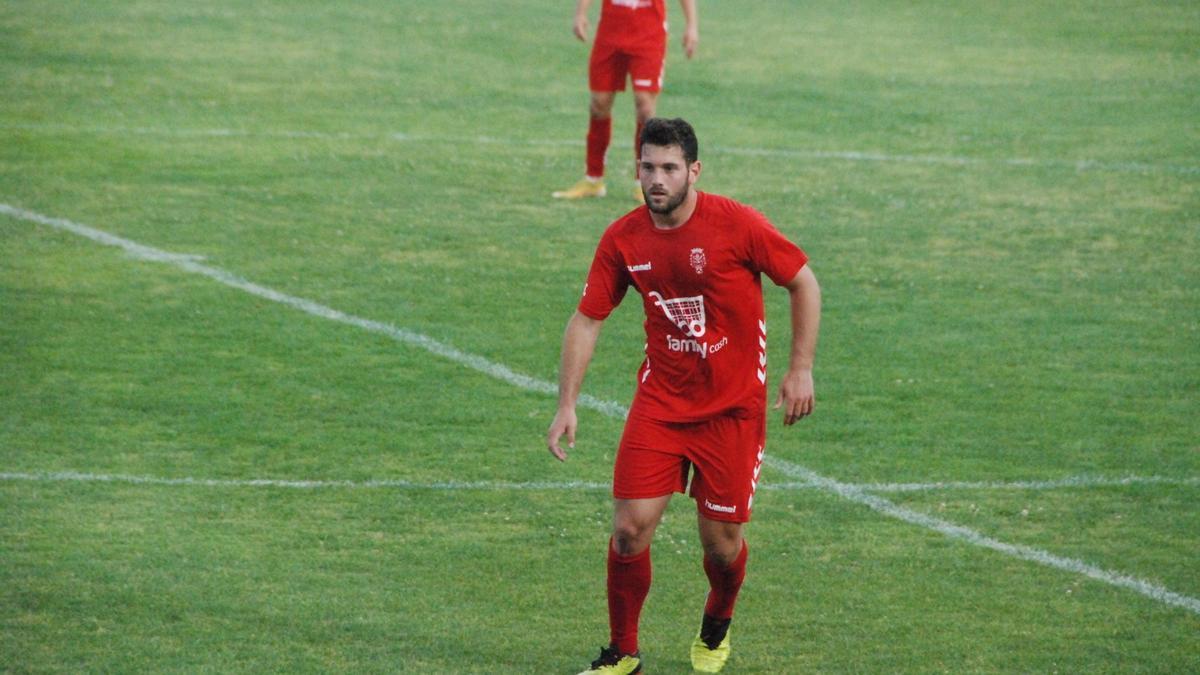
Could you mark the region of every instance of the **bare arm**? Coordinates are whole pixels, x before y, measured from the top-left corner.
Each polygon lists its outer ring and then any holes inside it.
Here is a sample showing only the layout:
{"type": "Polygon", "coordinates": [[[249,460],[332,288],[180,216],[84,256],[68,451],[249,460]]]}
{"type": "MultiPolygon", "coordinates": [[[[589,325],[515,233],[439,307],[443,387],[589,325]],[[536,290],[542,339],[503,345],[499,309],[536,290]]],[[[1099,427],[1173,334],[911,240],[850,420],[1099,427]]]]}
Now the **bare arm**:
{"type": "Polygon", "coordinates": [[[570,448],[574,447],[577,420],[575,408],[587,367],[591,359],[603,322],[586,316],[577,311],[568,322],[563,339],[559,383],[559,399],[557,412],[547,432],[547,448],[560,461],[566,461],[566,453],[559,443],[565,433],[570,448]]]}
{"type": "Polygon", "coordinates": [[[573,31],[576,37],[581,41],[587,42],[589,31],[589,26],[588,13],[592,0],[577,0],[577,4],[573,21],[573,31]]]}
{"type": "Polygon", "coordinates": [[[774,405],[775,409],[783,408],[785,425],[790,425],[812,413],[815,406],[814,387],[812,373],[819,326],[821,297],[819,285],[809,266],[805,265],[786,286],[789,293],[792,334],[791,350],[788,370],[780,385],[779,394],[774,405]]]}
{"type": "Polygon", "coordinates": [[[698,23],[698,16],[696,0],[680,0],[681,7],[685,20],[685,27],[683,39],[683,45],[687,58],[692,58],[696,49],[699,40],[698,23]]]}

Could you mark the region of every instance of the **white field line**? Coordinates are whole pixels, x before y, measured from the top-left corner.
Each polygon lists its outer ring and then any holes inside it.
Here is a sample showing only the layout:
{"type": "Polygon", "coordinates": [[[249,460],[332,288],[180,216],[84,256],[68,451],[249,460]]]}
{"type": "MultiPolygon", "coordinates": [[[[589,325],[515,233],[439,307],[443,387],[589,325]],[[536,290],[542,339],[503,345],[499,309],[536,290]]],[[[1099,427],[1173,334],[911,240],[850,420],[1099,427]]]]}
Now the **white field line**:
{"type": "Polygon", "coordinates": [[[1118,487],[1124,486],[1156,484],[1173,485],[1200,485],[1200,477],[1180,478],[1157,476],[1135,476],[1110,477],[1091,475],[1080,475],[1055,480],[1001,481],[968,482],[960,481],[921,483],[873,483],[857,484],[853,486],[867,492],[887,492],[891,493],[954,490],[1048,490],[1066,488],[1118,487]]]}
{"type": "MultiPolygon", "coordinates": [[[[146,485],[189,486],[224,488],[251,487],[309,489],[368,489],[372,488],[453,490],[609,490],[612,485],[607,482],[567,481],[417,481],[396,479],[348,480],[284,479],[265,478],[253,479],[208,479],[189,477],[138,476],[125,474],[100,474],[70,471],[55,472],[0,472],[0,481],[53,482],[114,482],[146,485]]],[[[1121,478],[1084,477],[1052,481],[921,483],[895,484],[843,484],[848,487],[865,492],[887,491],[900,492],[950,490],[1044,490],[1068,487],[1124,486],[1143,484],[1199,485],[1200,478],[1178,479],[1155,476],[1146,477],[1129,476],[1121,478]]],[[[791,481],[759,484],[758,489],[772,491],[793,491],[825,489],[822,483],[791,481]]]]}
{"type": "MultiPolygon", "coordinates": [[[[173,265],[183,270],[205,276],[226,285],[265,299],[272,300],[314,315],[390,336],[401,342],[416,346],[525,390],[553,394],[557,389],[554,384],[516,373],[506,367],[467,353],[423,335],[388,325],[348,315],[307,300],[288,295],[248,282],[220,269],[200,264],[193,257],[169,253],[64,219],[48,217],[0,203],[0,212],[15,218],[47,225],[82,236],[97,242],[123,249],[136,258],[173,265]]],[[[1004,543],[971,530],[904,508],[855,486],[841,483],[784,460],[768,457],[768,463],[787,475],[900,520],[937,531],[947,536],[1022,559],[1079,574],[1116,586],[1133,590],[1155,600],[1200,614],[1200,600],[1179,594],[1148,582],[1029,547],[1004,543]]],[[[580,404],[612,417],[625,418],[629,409],[618,403],[580,396],[580,404]]]]}
{"type": "Polygon", "coordinates": [[[947,522],[898,505],[881,497],[867,493],[860,487],[842,483],[817,474],[806,468],[778,458],[769,457],[765,460],[772,466],[788,475],[817,485],[852,502],[864,505],[882,514],[916,525],[930,529],[952,538],[1018,558],[1081,575],[1115,586],[1129,589],[1155,600],[1200,614],[1200,599],[1189,597],[1140,579],[1098,567],[1080,560],[1058,556],[1042,550],[1018,544],[1009,544],[984,535],[974,530],[947,522]]]}
{"type": "MultiPolygon", "coordinates": [[[[1200,175],[1200,166],[1132,161],[1105,161],[1089,159],[982,158],[950,155],[919,155],[849,150],[819,150],[792,148],[766,148],[723,146],[717,145],[710,148],[713,152],[733,155],[855,162],[923,164],[929,165],[1038,167],[1068,169],[1078,172],[1097,171],[1132,173],[1166,173],[1190,175],[1200,175]]],[[[74,133],[139,136],[158,136],[188,138],[261,138],[339,140],[366,140],[412,142],[501,145],[518,147],[565,146],[583,146],[583,140],[547,139],[528,139],[482,136],[447,136],[412,134],[401,132],[358,133],[293,130],[256,130],[223,128],[201,129],[183,129],[152,127],[76,127],[58,124],[30,123],[6,123],[0,128],[51,133],[74,133]]]]}

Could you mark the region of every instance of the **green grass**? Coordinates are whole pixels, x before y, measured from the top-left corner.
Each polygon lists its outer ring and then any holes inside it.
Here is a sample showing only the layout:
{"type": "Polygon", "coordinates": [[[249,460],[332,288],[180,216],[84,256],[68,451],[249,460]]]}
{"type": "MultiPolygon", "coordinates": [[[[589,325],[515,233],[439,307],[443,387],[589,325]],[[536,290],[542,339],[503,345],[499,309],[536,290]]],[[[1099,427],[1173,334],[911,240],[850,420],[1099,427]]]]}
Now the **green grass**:
{"type": "MultiPolygon", "coordinates": [[[[767,1],[702,4],[700,56],[685,62],[674,35],[660,114],[689,117],[701,135],[702,187],[754,204],[809,253],[825,294],[815,416],[786,431],[772,418],[768,453],[845,483],[1044,480],[1075,476],[1158,476],[1182,482],[1047,490],[949,489],[882,495],[900,507],[1200,598],[1200,264],[1200,11],[1194,3],[799,3],[767,1]]],[[[15,0],[0,11],[0,203],[90,226],[357,316],[409,329],[542,380],[555,379],[560,336],[602,228],[626,210],[623,169],[632,123],[629,95],[617,98],[612,197],[578,205],[546,198],[582,172],[586,48],[569,35],[570,8],[511,3],[120,2],[38,3],[15,0]]],[[[575,672],[606,637],[602,562],[610,509],[606,491],[217,485],[0,479],[0,671],[575,672]]],[[[550,460],[541,442],[555,402],[380,334],[326,320],[41,224],[0,216],[0,474],[70,472],[170,478],[443,482],[607,481],[622,422],[584,409],[578,446],[565,466],[550,460]]],[[[752,566],[739,606],[732,672],[1186,672],[1200,670],[1200,616],[1131,591],[956,541],[816,489],[762,491],[751,528],[752,566]]],[[[690,503],[677,498],[655,541],[655,578],[641,632],[651,672],[682,672],[705,589],[690,503]]],[[[600,399],[627,403],[642,342],[640,310],[628,301],[607,323],[585,389],[600,399]]],[[[769,293],[772,375],[786,362],[786,298],[769,293]]],[[[769,467],[768,484],[794,480],[769,467]]]]}

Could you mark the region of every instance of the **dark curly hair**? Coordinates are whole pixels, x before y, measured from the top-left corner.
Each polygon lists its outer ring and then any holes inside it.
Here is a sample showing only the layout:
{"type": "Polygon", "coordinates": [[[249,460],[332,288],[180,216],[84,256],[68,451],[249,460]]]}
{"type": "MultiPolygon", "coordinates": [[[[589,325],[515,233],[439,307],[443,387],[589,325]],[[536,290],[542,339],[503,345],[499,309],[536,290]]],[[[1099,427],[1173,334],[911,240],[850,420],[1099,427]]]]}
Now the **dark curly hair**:
{"type": "Polygon", "coordinates": [[[698,157],[698,142],[693,127],[686,121],[681,118],[666,119],[656,117],[645,121],[639,141],[639,147],[648,144],[664,147],[673,145],[680,147],[688,166],[697,161],[698,157]]]}

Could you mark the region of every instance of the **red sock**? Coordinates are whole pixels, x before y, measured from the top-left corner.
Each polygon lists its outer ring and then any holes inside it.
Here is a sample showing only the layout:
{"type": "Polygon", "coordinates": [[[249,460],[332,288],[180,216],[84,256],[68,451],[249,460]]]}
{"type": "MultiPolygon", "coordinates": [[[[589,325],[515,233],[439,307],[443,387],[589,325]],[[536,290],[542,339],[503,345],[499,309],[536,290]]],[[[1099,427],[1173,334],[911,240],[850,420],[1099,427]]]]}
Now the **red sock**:
{"type": "Polygon", "coordinates": [[[640,553],[632,556],[622,556],[616,553],[610,540],[607,564],[607,583],[611,641],[621,653],[633,653],[638,651],[638,627],[641,610],[651,584],[652,571],[649,547],[640,553]]]}
{"type": "Polygon", "coordinates": [[[634,138],[634,151],[635,165],[634,178],[639,179],[641,139],[640,141],[643,125],[643,121],[638,120],[636,124],[636,130],[634,138]]]}
{"type": "Polygon", "coordinates": [[[736,560],[728,568],[722,568],[705,556],[703,561],[704,569],[710,581],[710,591],[705,608],[705,614],[720,619],[728,619],[732,617],[737,596],[745,577],[748,549],[747,544],[743,540],[743,546],[736,560]]]}
{"type": "Polygon", "coordinates": [[[590,117],[587,139],[586,168],[586,176],[593,178],[601,178],[604,174],[606,153],[611,139],[612,117],[602,118],[590,117]]]}

